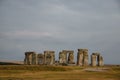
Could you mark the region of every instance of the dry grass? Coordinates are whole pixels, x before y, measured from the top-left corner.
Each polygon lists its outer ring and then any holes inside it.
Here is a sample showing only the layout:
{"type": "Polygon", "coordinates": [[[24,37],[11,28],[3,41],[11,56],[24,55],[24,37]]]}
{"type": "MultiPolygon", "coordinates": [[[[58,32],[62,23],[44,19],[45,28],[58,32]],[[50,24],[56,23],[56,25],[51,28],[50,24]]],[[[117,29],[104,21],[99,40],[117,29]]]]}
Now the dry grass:
{"type": "MultiPolygon", "coordinates": [[[[5,66],[0,66],[0,80],[120,80],[120,67],[109,67],[99,68],[100,69],[104,70],[102,71],[86,71],[84,67],[72,66],[32,66],[16,65],[7,66],[9,65],[5,66]]],[[[89,68],[94,69],[98,69],[97,67],[93,68],[89,67],[89,68]]]]}

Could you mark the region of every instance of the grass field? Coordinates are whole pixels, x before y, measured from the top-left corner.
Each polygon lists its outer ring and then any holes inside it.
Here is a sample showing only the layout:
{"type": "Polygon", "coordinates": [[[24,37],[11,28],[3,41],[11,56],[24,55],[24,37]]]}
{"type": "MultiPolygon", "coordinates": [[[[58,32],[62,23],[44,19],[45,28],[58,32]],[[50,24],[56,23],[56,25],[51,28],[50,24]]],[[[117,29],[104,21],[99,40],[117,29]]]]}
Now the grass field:
{"type": "Polygon", "coordinates": [[[100,67],[87,67],[71,66],[35,66],[19,65],[1,65],[0,68],[0,80],[120,80],[120,66],[100,67]]]}

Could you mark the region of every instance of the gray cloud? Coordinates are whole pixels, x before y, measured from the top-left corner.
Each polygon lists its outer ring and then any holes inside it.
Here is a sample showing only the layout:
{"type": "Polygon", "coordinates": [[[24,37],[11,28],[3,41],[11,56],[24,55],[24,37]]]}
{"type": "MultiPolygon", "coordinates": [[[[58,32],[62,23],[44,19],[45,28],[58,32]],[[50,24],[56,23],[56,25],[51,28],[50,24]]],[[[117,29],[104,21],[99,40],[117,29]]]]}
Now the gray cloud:
{"type": "Polygon", "coordinates": [[[58,52],[62,50],[63,49],[70,49],[75,50],[75,55],[76,57],[78,47],[79,48],[88,48],[90,54],[95,51],[96,52],[97,51],[101,52],[101,53],[105,59],[105,64],[109,63],[120,64],[118,61],[119,61],[119,50],[120,36],[119,38],[120,31],[119,33],[120,25],[120,9],[119,0],[35,0],[37,1],[29,0],[1,0],[0,3],[0,55],[1,53],[0,59],[14,59],[23,60],[24,56],[24,52],[32,50],[38,52],[42,52],[45,50],[55,50],[56,52],[56,57],[58,60],[58,52]]]}

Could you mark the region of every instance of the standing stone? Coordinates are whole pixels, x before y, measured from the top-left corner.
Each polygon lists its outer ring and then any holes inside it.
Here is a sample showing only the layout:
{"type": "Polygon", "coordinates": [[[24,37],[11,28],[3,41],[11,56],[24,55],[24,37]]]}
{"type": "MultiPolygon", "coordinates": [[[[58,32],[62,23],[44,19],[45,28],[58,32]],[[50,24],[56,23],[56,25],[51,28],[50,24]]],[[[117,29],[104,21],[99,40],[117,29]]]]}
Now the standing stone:
{"type": "Polygon", "coordinates": [[[25,52],[24,64],[27,64],[28,63],[27,54],[25,52]]]}
{"type": "Polygon", "coordinates": [[[59,53],[59,63],[61,64],[62,63],[69,64],[73,64],[74,62],[74,51],[70,50],[61,50],[63,51],[59,53]],[[67,55],[68,53],[68,57],[67,55]]]}
{"type": "Polygon", "coordinates": [[[103,66],[103,58],[100,54],[99,56],[98,59],[99,57],[98,62],[98,66],[103,66]]]}
{"type": "Polygon", "coordinates": [[[67,50],[62,50],[63,58],[63,63],[67,64],[68,60],[67,62],[67,50]]]}
{"type": "Polygon", "coordinates": [[[25,52],[25,55],[24,64],[31,65],[33,64],[37,64],[37,57],[36,52],[25,52]]]}
{"type": "Polygon", "coordinates": [[[63,63],[62,54],[62,52],[59,52],[59,63],[63,63]]]}
{"type": "Polygon", "coordinates": [[[70,64],[74,64],[74,53],[73,55],[74,51],[69,51],[68,62],[70,64]]]}
{"type": "Polygon", "coordinates": [[[82,49],[78,49],[77,58],[77,65],[82,66],[83,64],[83,50],[82,49]]]}
{"type": "Polygon", "coordinates": [[[91,58],[91,65],[94,66],[103,66],[103,57],[99,54],[101,53],[92,53],[91,58]]]}
{"type": "Polygon", "coordinates": [[[42,54],[38,54],[37,59],[38,57],[38,64],[44,64],[44,55],[42,54]]]}
{"type": "Polygon", "coordinates": [[[62,63],[66,63],[66,54],[62,52],[60,52],[59,55],[59,63],[61,64],[62,63]]]}
{"type": "Polygon", "coordinates": [[[82,66],[88,66],[88,49],[78,49],[77,58],[77,65],[82,66]]]}
{"type": "Polygon", "coordinates": [[[38,64],[37,55],[35,52],[33,53],[32,54],[32,64],[34,65],[38,64]]]}
{"type": "Polygon", "coordinates": [[[86,48],[83,52],[83,66],[88,66],[89,65],[88,60],[88,50],[86,48]]]}
{"type": "Polygon", "coordinates": [[[97,57],[97,62],[98,64],[96,65],[100,66],[101,64],[101,59],[100,61],[101,55],[100,54],[96,55],[97,57]]]}
{"type": "Polygon", "coordinates": [[[25,52],[25,58],[24,63],[27,65],[31,65],[32,63],[32,54],[29,52],[25,52]]]}
{"type": "Polygon", "coordinates": [[[55,62],[55,52],[53,51],[44,51],[44,64],[49,65],[53,65],[55,62]]]}
{"type": "Polygon", "coordinates": [[[93,53],[91,56],[91,64],[92,66],[96,66],[96,57],[97,59],[96,54],[93,53]]]}
{"type": "Polygon", "coordinates": [[[104,61],[102,55],[100,59],[101,59],[101,65],[99,66],[104,66],[104,61]]]}

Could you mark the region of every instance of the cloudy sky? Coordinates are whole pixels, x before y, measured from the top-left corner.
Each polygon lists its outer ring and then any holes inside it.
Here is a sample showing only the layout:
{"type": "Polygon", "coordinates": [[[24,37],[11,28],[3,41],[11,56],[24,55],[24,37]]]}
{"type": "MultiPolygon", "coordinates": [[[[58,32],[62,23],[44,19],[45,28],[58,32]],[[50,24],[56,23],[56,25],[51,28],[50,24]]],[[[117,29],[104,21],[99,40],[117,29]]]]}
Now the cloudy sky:
{"type": "Polygon", "coordinates": [[[52,50],[56,51],[56,61],[58,58],[58,53],[64,49],[70,50],[74,50],[75,58],[76,61],[77,49],[80,48],[85,48],[89,49],[89,54],[91,54],[94,52],[100,52],[101,54],[104,58],[106,64],[120,64],[120,1],[118,0],[0,0],[0,60],[23,60],[24,58],[24,52],[29,51],[35,51],[39,53],[43,53],[44,50],[52,50]]]}

